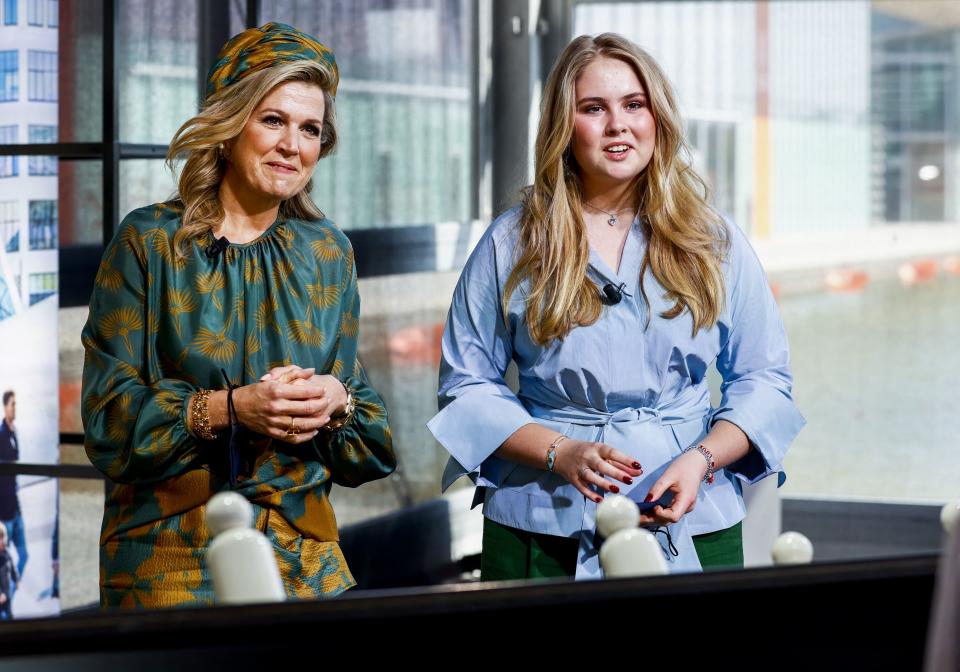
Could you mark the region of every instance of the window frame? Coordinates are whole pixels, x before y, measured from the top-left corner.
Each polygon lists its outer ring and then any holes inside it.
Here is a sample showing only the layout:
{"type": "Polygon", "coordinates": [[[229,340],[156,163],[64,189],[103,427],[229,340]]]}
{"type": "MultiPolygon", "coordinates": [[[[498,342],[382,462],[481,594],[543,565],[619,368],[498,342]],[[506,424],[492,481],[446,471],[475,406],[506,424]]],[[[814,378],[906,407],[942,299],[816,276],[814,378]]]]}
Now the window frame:
{"type": "Polygon", "coordinates": [[[27,63],[28,85],[27,100],[31,102],[59,102],[58,61],[58,52],[35,49],[27,49],[27,63]],[[52,62],[53,68],[49,67],[52,62]]]}
{"type": "Polygon", "coordinates": [[[26,0],[27,4],[27,25],[35,27],[44,27],[44,11],[45,0],[26,0]]]}
{"type": "Polygon", "coordinates": [[[8,26],[18,25],[18,0],[3,0],[3,6],[4,12],[3,25],[8,26]]]}
{"type": "Polygon", "coordinates": [[[19,50],[14,49],[12,50],[0,50],[0,103],[9,102],[19,102],[19,50]],[[11,97],[7,97],[6,93],[7,89],[7,83],[6,78],[12,73],[13,82],[11,97]],[[6,67],[11,61],[14,66],[11,68],[6,67]]]}

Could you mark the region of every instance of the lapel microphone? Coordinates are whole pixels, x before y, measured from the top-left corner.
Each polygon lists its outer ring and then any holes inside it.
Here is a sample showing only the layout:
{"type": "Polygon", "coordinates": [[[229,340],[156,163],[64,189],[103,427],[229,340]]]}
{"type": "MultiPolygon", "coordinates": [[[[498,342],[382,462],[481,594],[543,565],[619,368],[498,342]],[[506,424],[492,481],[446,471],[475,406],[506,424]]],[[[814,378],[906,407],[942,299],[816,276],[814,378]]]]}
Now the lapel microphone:
{"type": "Polygon", "coordinates": [[[620,285],[615,285],[611,283],[607,283],[602,289],[604,297],[602,297],[602,302],[607,305],[617,305],[622,299],[625,283],[621,283],[620,285]]]}
{"type": "Polygon", "coordinates": [[[226,237],[220,237],[205,249],[206,256],[210,259],[215,259],[219,254],[223,253],[228,248],[229,242],[226,237]]]}

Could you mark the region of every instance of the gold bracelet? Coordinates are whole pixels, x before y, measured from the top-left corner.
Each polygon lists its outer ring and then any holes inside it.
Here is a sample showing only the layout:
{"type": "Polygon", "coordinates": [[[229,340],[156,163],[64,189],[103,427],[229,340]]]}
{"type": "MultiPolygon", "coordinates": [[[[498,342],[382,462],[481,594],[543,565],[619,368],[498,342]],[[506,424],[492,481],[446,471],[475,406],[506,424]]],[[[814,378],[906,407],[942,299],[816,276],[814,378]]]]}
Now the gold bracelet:
{"type": "Polygon", "coordinates": [[[217,439],[217,435],[213,432],[211,427],[208,406],[208,399],[211,393],[211,390],[200,390],[193,397],[191,412],[191,433],[198,438],[209,441],[217,439]]]}
{"type": "Polygon", "coordinates": [[[339,415],[334,417],[322,428],[328,431],[335,431],[340,429],[346,425],[352,418],[356,409],[356,406],[352,391],[346,383],[341,381],[347,394],[347,400],[343,412],[339,415]]]}

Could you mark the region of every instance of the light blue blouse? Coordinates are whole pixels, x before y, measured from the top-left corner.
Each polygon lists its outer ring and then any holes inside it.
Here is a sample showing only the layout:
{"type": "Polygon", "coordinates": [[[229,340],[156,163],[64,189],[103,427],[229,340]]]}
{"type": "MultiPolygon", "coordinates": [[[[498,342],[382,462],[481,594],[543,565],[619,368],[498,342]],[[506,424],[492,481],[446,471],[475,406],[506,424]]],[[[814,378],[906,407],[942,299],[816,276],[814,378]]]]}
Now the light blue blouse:
{"type": "Polygon", "coordinates": [[[694,571],[700,569],[690,536],[729,528],[745,516],[739,481],[754,482],[779,471],[787,449],[805,422],[793,403],[787,337],[761,265],[741,230],[728,222],[730,248],[723,266],[728,299],[717,324],[692,336],[692,319],[687,311],[672,320],[660,316],[672,305],[663,298],[665,291],[648,269],[643,280],[650,307],[649,322],[639,284],[646,239],[637,220],[626,238],[619,273],[613,270],[591,249],[588,276],[599,286],[624,283],[623,300],[605,308],[595,324],[573,329],[567,337],[542,348],[532,341],[525,323],[524,296],[528,285],[523,283],[510,299],[507,322],[500,308],[504,285],[516,259],[519,207],[500,216],[485,232],[466,264],[453,297],[442,341],[438,414],[427,424],[434,436],[452,454],[443,477],[443,490],[461,476],[469,474],[478,487],[474,503],[484,502],[483,515],[499,523],[524,530],[581,539],[577,578],[601,577],[594,518],[597,507],[557,474],[503,460],[492,454],[511,434],[534,421],[579,440],[601,441],[638,459],[645,472],[631,487],[620,484],[621,492],[640,501],[665,468],[684,448],[700,441],[718,418],[734,423],[749,437],[752,449],[747,456],[717,473],[713,484],[701,486],[695,510],[668,529],[679,555],[666,552],[666,535],[659,534],[671,571],[694,571]],[[713,361],[722,377],[720,405],[712,409],[705,373],[713,361]],[[514,395],[503,379],[510,360],[517,362],[520,390],[514,395]]]}

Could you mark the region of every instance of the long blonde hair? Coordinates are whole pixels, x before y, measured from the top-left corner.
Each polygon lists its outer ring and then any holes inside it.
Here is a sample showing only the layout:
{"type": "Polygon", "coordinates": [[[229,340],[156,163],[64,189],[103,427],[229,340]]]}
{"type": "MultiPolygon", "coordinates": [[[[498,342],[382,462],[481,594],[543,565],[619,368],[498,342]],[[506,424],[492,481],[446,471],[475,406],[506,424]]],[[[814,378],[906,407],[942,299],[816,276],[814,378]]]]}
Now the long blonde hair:
{"type": "MultiPolygon", "coordinates": [[[[167,165],[173,171],[176,159],[186,158],[178,181],[178,197],[183,205],[182,222],[174,237],[174,245],[178,256],[184,256],[191,241],[204,235],[223,221],[224,211],[217,194],[225,169],[220,146],[238,136],[261,101],[277,86],[294,80],[317,85],[323,92],[325,107],[322,125],[320,159],[332,153],[337,143],[331,73],[320,63],[308,60],[280,61],[276,65],[253,73],[207,98],[200,112],[181,126],[171,141],[167,156],[167,165]]],[[[286,217],[310,220],[323,219],[323,214],[309,196],[312,186],[312,178],[300,192],[280,204],[280,214],[286,217]]]]}
{"type": "Polygon", "coordinates": [[[527,323],[532,339],[541,346],[565,337],[574,327],[592,324],[599,318],[603,306],[596,286],[587,276],[589,246],[582,214],[582,180],[571,150],[576,110],[575,86],[580,73],[598,57],[616,58],[632,67],[644,88],[656,126],[656,139],[652,159],[636,180],[637,201],[648,242],[640,272],[641,290],[647,300],[642,278],[648,267],[666,291],[665,298],[674,305],[660,315],[670,320],[689,310],[693,319],[693,332],[714,326],[723,308],[725,293],[721,264],[729,244],[725,224],[707,203],[707,187],[691,166],[675,95],[663,71],[651,56],[622,36],[606,33],[593,37],[583,35],[573,40],[559,57],[544,87],[535,152],[535,175],[533,185],[525,189],[519,226],[520,240],[516,264],[505,285],[503,305],[505,316],[510,297],[524,280],[529,280],[529,292],[525,298],[527,323]]]}

